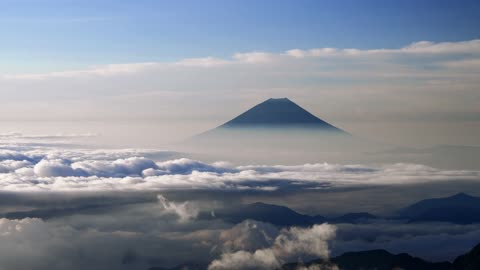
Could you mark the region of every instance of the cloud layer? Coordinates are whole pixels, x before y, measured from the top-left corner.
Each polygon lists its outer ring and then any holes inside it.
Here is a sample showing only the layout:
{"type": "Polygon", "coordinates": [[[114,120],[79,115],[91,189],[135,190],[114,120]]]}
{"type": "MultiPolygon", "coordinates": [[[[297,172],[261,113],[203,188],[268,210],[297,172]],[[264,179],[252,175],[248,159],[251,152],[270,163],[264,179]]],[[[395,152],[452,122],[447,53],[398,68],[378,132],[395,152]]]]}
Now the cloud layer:
{"type": "Polygon", "coordinates": [[[399,185],[429,182],[459,180],[480,181],[480,171],[456,170],[442,170],[422,165],[399,163],[374,166],[360,165],[346,165],[322,163],[297,165],[259,165],[235,166],[225,162],[207,163],[186,158],[158,161],[145,157],[159,155],[154,151],[69,149],[26,146],[19,147],[11,145],[0,150],[0,191],[108,191],[116,190],[129,191],[141,191],[178,189],[189,190],[201,189],[212,190],[252,190],[269,191],[283,189],[320,189],[372,185],[399,185]]]}

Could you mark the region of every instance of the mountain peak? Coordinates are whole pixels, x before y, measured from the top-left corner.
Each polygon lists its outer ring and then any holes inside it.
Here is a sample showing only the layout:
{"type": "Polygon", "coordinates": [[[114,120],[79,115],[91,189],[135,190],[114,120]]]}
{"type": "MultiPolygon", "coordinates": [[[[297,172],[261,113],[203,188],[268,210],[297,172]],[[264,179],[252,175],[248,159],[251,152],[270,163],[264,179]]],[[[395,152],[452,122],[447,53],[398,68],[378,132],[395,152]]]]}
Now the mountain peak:
{"type": "Polygon", "coordinates": [[[244,128],[253,127],[290,127],[315,128],[330,131],[343,132],[343,131],[326,122],[315,116],[286,97],[284,98],[272,98],[268,99],[263,102],[258,104],[240,115],[220,126],[220,128],[236,128],[240,127],[244,128]]]}
{"type": "Polygon", "coordinates": [[[471,196],[463,192],[459,192],[461,193],[458,193],[450,197],[451,198],[473,198],[473,196],[471,196]]]}
{"type": "Polygon", "coordinates": [[[285,97],[283,98],[270,98],[265,101],[266,102],[290,102],[294,103],[291,100],[285,97]]]}

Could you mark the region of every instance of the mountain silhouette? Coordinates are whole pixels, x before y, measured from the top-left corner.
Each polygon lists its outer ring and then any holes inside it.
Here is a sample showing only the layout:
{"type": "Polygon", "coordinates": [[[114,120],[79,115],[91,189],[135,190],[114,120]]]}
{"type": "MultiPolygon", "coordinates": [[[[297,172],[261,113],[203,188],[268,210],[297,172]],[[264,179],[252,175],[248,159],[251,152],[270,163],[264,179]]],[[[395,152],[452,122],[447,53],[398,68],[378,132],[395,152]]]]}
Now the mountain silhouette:
{"type": "MultiPolygon", "coordinates": [[[[215,217],[231,223],[235,223],[236,224],[249,219],[273,224],[279,226],[296,226],[305,227],[326,222],[337,224],[335,223],[363,223],[377,218],[377,217],[368,213],[347,213],[343,215],[331,218],[319,215],[312,216],[299,213],[285,206],[262,203],[263,202],[255,202],[255,203],[243,205],[238,205],[231,208],[219,209],[215,211],[215,217]]],[[[210,213],[201,213],[199,218],[206,219],[213,219],[210,213]]]]}
{"type": "Polygon", "coordinates": [[[410,206],[403,209],[399,212],[400,217],[408,219],[411,222],[438,221],[449,222],[460,224],[467,224],[480,222],[480,197],[476,197],[463,193],[459,193],[449,197],[428,199],[420,201],[410,206]]]}
{"type": "Polygon", "coordinates": [[[347,163],[360,157],[369,159],[364,153],[385,148],[382,144],[355,136],[317,117],[287,98],[281,98],[275,99],[271,98],[253,107],[221,125],[191,137],[181,142],[177,147],[182,151],[195,153],[197,159],[222,159],[240,163],[247,162],[256,162],[264,164],[294,163],[313,163],[323,159],[333,163],[347,163]]]}
{"type": "Polygon", "coordinates": [[[467,270],[471,270],[480,269],[480,244],[476,245],[472,250],[465,254],[460,256],[455,259],[453,264],[455,270],[462,270],[460,269],[467,270]]]}
{"type": "MultiPolygon", "coordinates": [[[[480,269],[480,243],[467,253],[456,258],[453,263],[448,261],[438,262],[432,262],[416,257],[410,255],[406,253],[397,254],[393,254],[383,249],[349,252],[343,253],[342,255],[334,257],[329,260],[318,259],[303,263],[287,263],[281,266],[278,270],[318,269],[362,270],[393,270],[397,269],[414,270],[476,270],[480,269]]],[[[208,263],[185,263],[172,268],[154,267],[149,268],[149,270],[179,270],[183,269],[200,270],[204,270],[208,269],[208,263]]]]}
{"type": "Polygon", "coordinates": [[[309,267],[308,269],[337,269],[332,266],[335,266],[342,270],[392,270],[396,269],[415,270],[453,270],[452,264],[449,262],[429,262],[405,253],[399,254],[394,254],[382,249],[374,250],[352,252],[348,252],[333,258],[329,261],[325,261],[321,259],[309,262],[302,265],[298,263],[290,263],[282,266],[281,270],[295,270],[300,269],[300,266],[309,267]],[[316,268],[315,266],[320,266],[316,268]]]}
{"type": "Polygon", "coordinates": [[[285,206],[273,205],[260,202],[238,206],[232,209],[219,210],[215,213],[216,217],[232,223],[239,223],[245,220],[250,219],[269,223],[281,226],[310,226],[317,223],[323,223],[326,219],[321,216],[310,216],[301,214],[285,206]]]}
{"type": "Polygon", "coordinates": [[[344,131],[326,122],[315,116],[287,98],[279,98],[277,99],[271,98],[255,106],[231,120],[218,127],[221,128],[240,128],[263,127],[289,127],[312,128],[322,129],[326,131],[345,132],[344,131]]]}

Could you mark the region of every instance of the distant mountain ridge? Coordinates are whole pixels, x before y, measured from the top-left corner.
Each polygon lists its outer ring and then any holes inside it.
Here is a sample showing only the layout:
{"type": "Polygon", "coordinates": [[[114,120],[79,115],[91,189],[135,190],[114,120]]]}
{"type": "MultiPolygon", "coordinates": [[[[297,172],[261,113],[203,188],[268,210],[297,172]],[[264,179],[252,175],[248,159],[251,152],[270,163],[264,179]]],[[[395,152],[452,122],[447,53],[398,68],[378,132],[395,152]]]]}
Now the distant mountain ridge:
{"type": "MultiPolygon", "coordinates": [[[[382,249],[372,250],[352,252],[348,252],[336,257],[332,258],[328,261],[320,259],[309,262],[302,266],[314,268],[315,265],[320,265],[319,269],[336,269],[332,266],[335,266],[342,270],[394,270],[398,269],[413,270],[453,270],[452,264],[449,262],[429,262],[405,253],[399,254],[394,254],[382,249]]],[[[299,269],[300,263],[290,263],[282,266],[281,270],[295,270],[299,269]]]]}
{"type": "Polygon", "coordinates": [[[449,197],[428,199],[420,201],[405,208],[399,212],[400,217],[405,218],[412,222],[438,221],[443,222],[450,222],[460,224],[467,224],[480,222],[480,198],[463,193],[459,193],[449,197]]]}
{"type": "Polygon", "coordinates": [[[376,219],[406,220],[410,223],[421,222],[448,222],[456,224],[463,224],[480,223],[480,198],[463,193],[459,193],[449,197],[429,199],[422,200],[407,207],[399,211],[397,215],[392,217],[386,217],[376,216],[366,212],[346,213],[342,215],[333,217],[327,217],[319,215],[312,216],[299,213],[285,206],[268,204],[260,202],[238,206],[233,209],[219,209],[216,213],[216,217],[232,223],[239,223],[247,219],[251,219],[259,221],[266,222],[279,226],[311,226],[311,225],[325,222],[334,223],[350,223],[352,224],[370,222],[376,219]]]}
{"type": "Polygon", "coordinates": [[[237,128],[260,127],[286,127],[317,128],[327,131],[340,132],[344,132],[344,131],[326,122],[307,111],[289,99],[287,98],[271,98],[255,106],[220,126],[217,128],[237,128]]]}
{"type": "MultiPolygon", "coordinates": [[[[394,254],[382,249],[351,252],[347,252],[339,256],[334,257],[327,261],[319,259],[304,263],[288,263],[281,266],[280,270],[317,269],[361,270],[394,270],[398,269],[411,270],[476,270],[480,269],[480,243],[467,253],[456,258],[453,263],[447,261],[443,262],[430,262],[417,257],[414,257],[406,253],[394,254]]],[[[172,268],[152,267],[148,270],[204,270],[208,269],[208,263],[198,264],[190,264],[186,263],[172,268]]]]}
{"type": "MultiPolygon", "coordinates": [[[[339,216],[329,218],[319,215],[312,216],[299,213],[285,206],[276,205],[259,202],[238,206],[234,208],[222,209],[215,211],[215,218],[219,218],[232,223],[236,224],[249,219],[270,223],[279,226],[298,226],[305,227],[326,222],[335,223],[360,223],[377,218],[377,217],[368,213],[349,213],[339,216]]],[[[203,213],[200,218],[212,218],[208,213],[203,213]]]]}

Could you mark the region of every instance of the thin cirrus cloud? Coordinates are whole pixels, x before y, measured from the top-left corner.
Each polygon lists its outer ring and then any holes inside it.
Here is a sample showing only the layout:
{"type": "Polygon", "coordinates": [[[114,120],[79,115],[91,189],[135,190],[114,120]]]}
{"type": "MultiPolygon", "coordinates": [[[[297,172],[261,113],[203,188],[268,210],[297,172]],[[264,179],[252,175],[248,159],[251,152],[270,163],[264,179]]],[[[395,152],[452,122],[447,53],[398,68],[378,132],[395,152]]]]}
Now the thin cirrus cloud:
{"type": "MultiPolygon", "coordinates": [[[[251,64],[268,64],[277,61],[284,60],[291,61],[295,59],[326,57],[352,57],[367,56],[371,57],[380,56],[389,56],[410,55],[418,57],[422,55],[429,56],[436,56],[462,54],[480,54],[480,40],[469,40],[471,41],[451,42],[437,42],[421,41],[396,49],[364,49],[348,48],[344,49],[336,48],[315,48],[306,50],[298,49],[292,49],[281,53],[263,52],[258,51],[242,53],[236,53],[229,59],[224,59],[215,57],[193,58],[188,58],[173,62],[152,62],[121,64],[111,64],[102,66],[98,66],[82,70],[59,71],[55,72],[40,74],[5,74],[0,77],[5,80],[21,80],[40,79],[63,78],[82,76],[112,76],[131,73],[136,73],[156,69],[169,69],[181,67],[193,68],[191,67],[204,68],[219,67],[232,65],[251,64]]],[[[460,65],[461,61],[456,65],[460,65]]]]}

